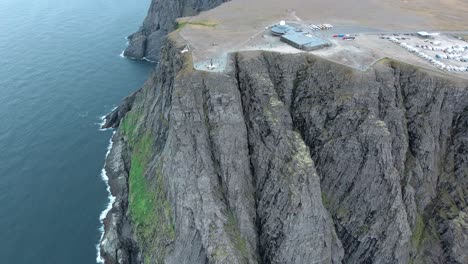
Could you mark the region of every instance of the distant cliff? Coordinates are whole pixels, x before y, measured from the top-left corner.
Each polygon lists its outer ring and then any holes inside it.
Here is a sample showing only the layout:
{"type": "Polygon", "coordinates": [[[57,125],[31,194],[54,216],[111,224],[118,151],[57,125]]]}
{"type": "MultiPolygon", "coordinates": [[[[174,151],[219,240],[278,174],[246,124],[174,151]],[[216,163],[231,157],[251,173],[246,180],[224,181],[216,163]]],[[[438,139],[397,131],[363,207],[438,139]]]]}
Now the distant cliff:
{"type": "Polygon", "coordinates": [[[158,61],[161,47],[168,33],[175,29],[176,25],[176,18],[195,15],[202,11],[210,9],[230,0],[152,0],[148,13],[142,25],[139,30],[128,37],[129,44],[123,54],[127,57],[141,59],[145,58],[151,61],[158,61]]]}
{"type": "Polygon", "coordinates": [[[106,220],[106,232],[101,245],[107,263],[468,263],[468,81],[452,78],[392,60],[383,60],[365,73],[310,55],[290,55],[268,52],[242,52],[231,54],[228,73],[211,73],[193,70],[190,53],[184,53],[175,33],[165,42],[158,68],[142,89],[129,98],[109,126],[118,124],[118,131],[113,138],[114,145],[106,164],[113,192],[118,198],[106,220]]]}

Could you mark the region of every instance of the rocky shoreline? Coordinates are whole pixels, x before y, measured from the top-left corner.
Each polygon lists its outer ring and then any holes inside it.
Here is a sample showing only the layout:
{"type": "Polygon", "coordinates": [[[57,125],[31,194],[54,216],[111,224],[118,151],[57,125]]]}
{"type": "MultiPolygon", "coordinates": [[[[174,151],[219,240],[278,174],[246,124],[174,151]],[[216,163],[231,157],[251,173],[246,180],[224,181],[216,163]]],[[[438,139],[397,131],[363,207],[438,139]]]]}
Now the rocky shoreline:
{"type": "Polygon", "coordinates": [[[111,210],[108,211],[106,216],[103,220],[104,230],[103,239],[99,242],[100,258],[103,263],[139,263],[138,248],[136,244],[132,230],[130,217],[128,213],[128,172],[129,162],[126,156],[125,144],[117,131],[112,137],[112,147],[106,159],[105,168],[104,168],[108,178],[107,184],[109,185],[111,194],[114,197],[111,210]]]}
{"type": "MultiPolygon", "coordinates": [[[[150,88],[154,84],[151,80],[157,76],[153,75],[143,87],[125,98],[119,106],[105,116],[101,129],[117,129],[111,139],[111,147],[106,159],[104,169],[108,178],[107,183],[110,189],[111,195],[115,198],[111,208],[103,220],[104,230],[103,236],[99,244],[99,259],[105,264],[119,264],[142,263],[143,258],[139,249],[132,222],[128,206],[129,192],[129,174],[131,166],[131,150],[128,142],[129,138],[121,134],[119,127],[122,120],[128,112],[132,110],[135,101],[138,96],[141,98],[143,91],[150,88]]],[[[182,67],[179,63],[177,68],[182,67]]]]}

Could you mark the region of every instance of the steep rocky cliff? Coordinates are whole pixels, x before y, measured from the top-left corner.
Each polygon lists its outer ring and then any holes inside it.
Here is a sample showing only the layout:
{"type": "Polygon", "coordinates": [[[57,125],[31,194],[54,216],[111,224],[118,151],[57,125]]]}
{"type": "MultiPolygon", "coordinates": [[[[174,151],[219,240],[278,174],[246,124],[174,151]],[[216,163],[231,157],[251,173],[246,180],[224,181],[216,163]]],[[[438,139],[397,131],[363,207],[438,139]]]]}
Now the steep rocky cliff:
{"type": "Polygon", "coordinates": [[[183,46],[174,33],[165,43],[157,69],[141,90],[125,100],[123,106],[110,115],[107,126],[119,127],[113,138],[114,144],[106,163],[112,192],[117,198],[105,221],[105,235],[100,247],[106,263],[378,263],[468,263],[468,81],[456,79],[391,60],[382,60],[365,73],[310,55],[290,55],[268,52],[242,52],[231,54],[227,73],[212,73],[193,70],[190,53],[180,54],[183,46]]]}
{"type": "Polygon", "coordinates": [[[129,44],[124,52],[124,56],[137,59],[142,59],[144,58],[151,61],[158,61],[161,47],[168,33],[176,28],[176,18],[188,16],[192,16],[198,13],[212,8],[220,4],[230,0],[152,0],[148,13],[142,25],[139,30],[128,37],[129,44]]]}

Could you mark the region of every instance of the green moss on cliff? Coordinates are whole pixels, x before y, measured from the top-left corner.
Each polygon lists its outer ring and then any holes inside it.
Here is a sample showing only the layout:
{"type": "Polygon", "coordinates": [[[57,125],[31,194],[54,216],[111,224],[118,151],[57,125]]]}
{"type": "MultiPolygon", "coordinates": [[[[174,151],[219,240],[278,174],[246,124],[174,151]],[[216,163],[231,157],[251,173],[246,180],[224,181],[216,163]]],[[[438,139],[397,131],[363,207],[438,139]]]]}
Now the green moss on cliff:
{"type": "Polygon", "coordinates": [[[129,206],[133,221],[137,229],[139,237],[145,241],[150,238],[152,232],[155,215],[154,213],[155,203],[155,198],[153,193],[149,189],[144,174],[148,160],[148,158],[151,153],[151,136],[147,134],[140,138],[133,148],[131,160],[131,167],[129,179],[129,206]]]}
{"type": "Polygon", "coordinates": [[[236,219],[233,213],[234,212],[229,212],[228,215],[228,221],[225,227],[227,232],[231,238],[234,245],[243,258],[249,259],[248,258],[247,241],[242,237],[238,228],[236,219]]]}
{"type": "Polygon", "coordinates": [[[166,248],[175,238],[175,229],[172,215],[172,209],[165,192],[163,178],[162,167],[162,163],[158,163],[155,177],[146,177],[149,162],[152,155],[154,137],[149,133],[138,134],[136,127],[139,118],[137,113],[130,111],[122,121],[120,129],[121,133],[125,136],[132,151],[131,156],[131,166],[129,176],[129,208],[135,232],[141,248],[145,260],[154,261],[161,264],[164,260],[166,248]]]}
{"type": "Polygon", "coordinates": [[[326,193],[322,191],[321,193],[322,203],[324,207],[328,210],[330,210],[331,209],[330,204],[330,202],[328,198],[326,193]]]}
{"type": "Polygon", "coordinates": [[[422,216],[418,214],[416,218],[416,221],[414,229],[412,234],[411,241],[413,248],[417,249],[420,246],[422,238],[423,238],[424,228],[425,230],[424,220],[422,216]]]}
{"type": "Polygon", "coordinates": [[[127,113],[123,119],[121,121],[120,126],[119,124],[120,131],[127,139],[131,145],[133,145],[135,137],[135,133],[139,116],[139,115],[135,110],[127,113]]]}
{"type": "Polygon", "coordinates": [[[215,261],[221,261],[227,258],[229,255],[224,247],[217,247],[213,250],[212,259],[215,261]]]}
{"type": "Polygon", "coordinates": [[[130,189],[129,194],[129,207],[136,233],[146,259],[152,259],[159,263],[164,261],[166,248],[175,238],[175,229],[172,214],[172,209],[165,193],[162,170],[162,164],[157,165],[156,174],[154,185],[145,177],[145,172],[152,149],[152,136],[147,133],[137,139],[133,149],[129,185],[130,189]]]}
{"type": "MultiPolygon", "coordinates": [[[[450,220],[456,218],[459,214],[460,210],[457,205],[455,198],[459,198],[457,197],[452,197],[448,190],[444,189],[443,188],[440,192],[439,197],[439,201],[440,205],[438,210],[441,217],[446,220],[450,220]]],[[[460,201],[460,203],[464,202],[464,201],[463,197],[460,201]]],[[[456,192],[454,196],[459,195],[456,192]]]]}

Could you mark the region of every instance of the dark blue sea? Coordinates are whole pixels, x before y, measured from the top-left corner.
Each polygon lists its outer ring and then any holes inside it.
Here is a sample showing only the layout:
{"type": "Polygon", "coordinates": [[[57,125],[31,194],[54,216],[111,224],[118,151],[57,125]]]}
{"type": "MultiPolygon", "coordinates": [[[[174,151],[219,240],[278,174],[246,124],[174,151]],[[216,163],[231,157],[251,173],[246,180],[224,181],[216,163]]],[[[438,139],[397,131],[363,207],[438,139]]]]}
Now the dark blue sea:
{"type": "Polygon", "coordinates": [[[150,0],[0,0],[0,263],[11,264],[79,264],[96,263],[96,248],[100,235],[99,215],[109,202],[106,187],[100,175],[112,131],[99,131],[100,118],[121,102],[123,98],[142,85],[153,67],[147,63],[125,59],[119,56],[127,43],[124,37],[137,29],[143,20],[149,5],[150,0]]]}

